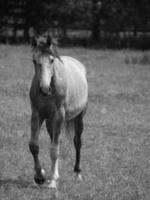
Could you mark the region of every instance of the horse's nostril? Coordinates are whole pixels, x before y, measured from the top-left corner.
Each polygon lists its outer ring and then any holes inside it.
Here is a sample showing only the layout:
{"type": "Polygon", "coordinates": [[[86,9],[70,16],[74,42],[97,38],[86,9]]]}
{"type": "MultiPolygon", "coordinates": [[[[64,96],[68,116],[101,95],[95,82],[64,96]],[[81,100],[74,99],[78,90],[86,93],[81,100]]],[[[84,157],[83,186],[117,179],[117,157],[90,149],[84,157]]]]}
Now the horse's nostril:
{"type": "Polygon", "coordinates": [[[51,88],[48,88],[40,87],[40,93],[43,95],[50,95],[51,93],[51,88]]]}
{"type": "Polygon", "coordinates": [[[41,94],[45,95],[45,93],[40,86],[39,90],[41,94]]]}

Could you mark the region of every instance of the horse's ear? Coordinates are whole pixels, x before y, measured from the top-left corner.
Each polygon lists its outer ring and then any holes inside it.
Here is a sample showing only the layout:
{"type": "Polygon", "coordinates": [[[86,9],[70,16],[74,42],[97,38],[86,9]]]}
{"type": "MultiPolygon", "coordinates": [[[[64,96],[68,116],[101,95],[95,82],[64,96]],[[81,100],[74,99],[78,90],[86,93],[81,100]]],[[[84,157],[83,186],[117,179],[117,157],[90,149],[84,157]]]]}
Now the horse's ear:
{"type": "Polygon", "coordinates": [[[31,41],[31,45],[33,49],[37,47],[37,38],[33,37],[31,41]]]}
{"type": "Polygon", "coordinates": [[[50,48],[52,44],[52,39],[49,34],[47,37],[47,44],[50,48]]]}

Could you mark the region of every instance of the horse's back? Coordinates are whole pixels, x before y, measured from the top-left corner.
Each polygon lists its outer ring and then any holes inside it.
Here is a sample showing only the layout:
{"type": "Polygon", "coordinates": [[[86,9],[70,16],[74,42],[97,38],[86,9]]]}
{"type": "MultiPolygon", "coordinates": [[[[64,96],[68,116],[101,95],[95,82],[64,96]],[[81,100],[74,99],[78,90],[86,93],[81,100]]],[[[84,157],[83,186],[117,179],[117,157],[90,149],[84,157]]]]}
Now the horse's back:
{"type": "Polygon", "coordinates": [[[86,77],[86,71],[85,67],[81,62],[74,58],[69,56],[62,56],[61,58],[65,64],[65,66],[69,66],[69,68],[72,67],[70,68],[75,67],[75,69],[81,70],[81,71],[86,77]]]}
{"type": "Polygon", "coordinates": [[[61,58],[64,64],[65,69],[66,73],[67,86],[66,103],[66,108],[67,118],[70,119],[74,117],[82,111],[85,107],[87,103],[88,93],[88,86],[86,76],[86,71],[84,65],[77,60],[71,57],[63,56],[61,58]]]}

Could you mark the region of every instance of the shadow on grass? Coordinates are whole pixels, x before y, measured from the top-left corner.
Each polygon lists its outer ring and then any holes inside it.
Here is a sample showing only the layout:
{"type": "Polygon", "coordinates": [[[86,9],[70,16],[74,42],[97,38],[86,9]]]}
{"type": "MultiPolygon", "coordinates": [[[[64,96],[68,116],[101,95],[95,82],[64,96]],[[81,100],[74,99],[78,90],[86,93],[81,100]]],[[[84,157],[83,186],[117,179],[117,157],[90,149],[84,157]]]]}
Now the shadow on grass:
{"type": "Polygon", "coordinates": [[[8,178],[6,179],[0,179],[0,187],[4,186],[8,185],[7,186],[11,185],[15,186],[19,188],[22,188],[33,187],[32,183],[26,180],[20,179],[16,180],[18,179],[14,179],[8,178]]]}
{"type": "Polygon", "coordinates": [[[3,187],[13,186],[14,187],[23,189],[24,188],[40,189],[45,189],[49,188],[47,186],[47,182],[43,183],[45,184],[39,185],[34,182],[35,181],[30,181],[19,178],[18,180],[16,179],[7,178],[5,179],[0,179],[0,188],[3,187]]]}

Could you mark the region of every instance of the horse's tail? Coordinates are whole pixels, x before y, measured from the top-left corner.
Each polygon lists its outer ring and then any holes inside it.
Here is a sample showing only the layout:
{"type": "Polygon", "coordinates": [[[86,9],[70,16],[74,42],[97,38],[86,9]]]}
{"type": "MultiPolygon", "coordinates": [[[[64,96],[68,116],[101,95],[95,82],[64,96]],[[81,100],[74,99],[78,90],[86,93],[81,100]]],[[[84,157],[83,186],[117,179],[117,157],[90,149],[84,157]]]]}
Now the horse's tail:
{"type": "Polygon", "coordinates": [[[65,123],[65,133],[67,138],[71,141],[73,141],[74,135],[74,121],[72,120],[68,121],[65,123]]]}

